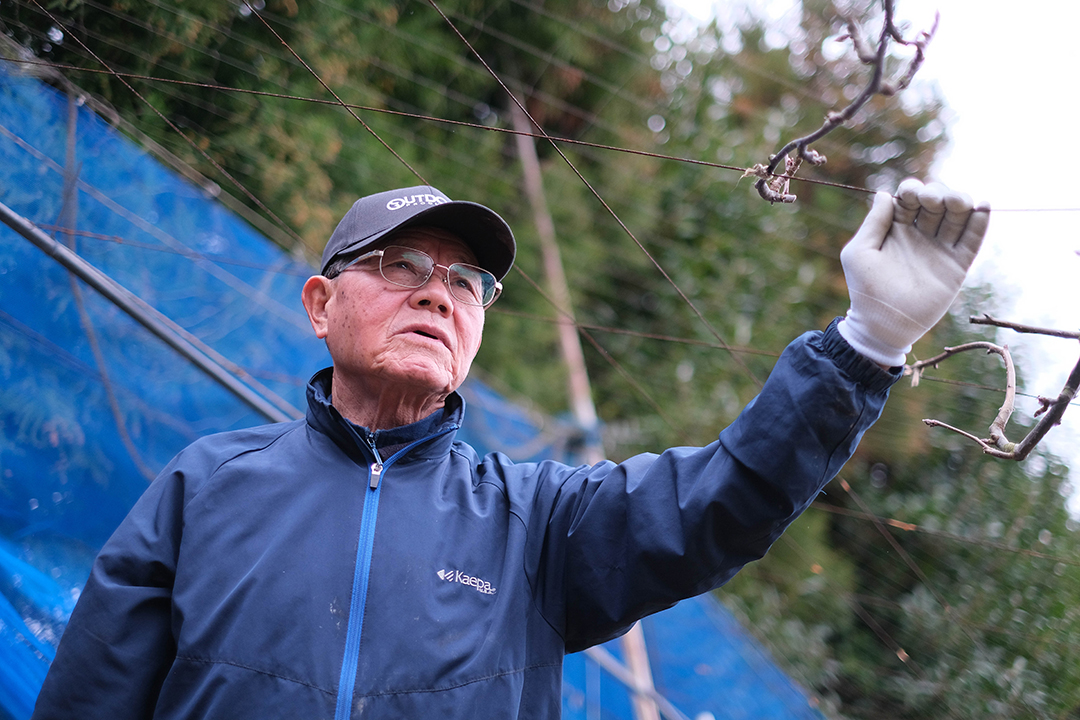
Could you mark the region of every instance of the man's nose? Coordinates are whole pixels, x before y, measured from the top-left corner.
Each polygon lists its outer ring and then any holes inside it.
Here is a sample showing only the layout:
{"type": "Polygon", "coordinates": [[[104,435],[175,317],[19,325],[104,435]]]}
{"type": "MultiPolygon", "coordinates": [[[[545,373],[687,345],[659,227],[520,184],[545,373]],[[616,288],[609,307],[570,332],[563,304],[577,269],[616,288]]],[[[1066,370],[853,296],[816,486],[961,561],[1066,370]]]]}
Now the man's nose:
{"type": "Polygon", "coordinates": [[[417,289],[413,296],[416,303],[419,307],[435,307],[440,314],[448,315],[453,313],[455,300],[450,292],[449,279],[449,267],[436,264],[424,285],[417,289]]]}

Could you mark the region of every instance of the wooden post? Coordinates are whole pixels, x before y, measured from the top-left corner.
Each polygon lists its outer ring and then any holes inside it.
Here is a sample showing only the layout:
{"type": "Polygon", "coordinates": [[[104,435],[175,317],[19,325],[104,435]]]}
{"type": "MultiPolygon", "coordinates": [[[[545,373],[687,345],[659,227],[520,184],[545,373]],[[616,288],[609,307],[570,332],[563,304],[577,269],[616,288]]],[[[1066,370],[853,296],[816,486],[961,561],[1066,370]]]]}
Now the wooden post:
{"type": "MultiPolygon", "coordinates": [[[[574,318],[571,298],[556,239],[555,228],[544,194],[541,169],[533,138],[519,133],[516,137],[518,154],[522,164],[525,189],[529,200],[541,246],[544,268],[551,298],[557,306],[559,340],[569,379],[568,386],[569,401],[575,420],[586,434],[584,461],[592,465],[604,459],[603,448],[598,436],[598,419],[593,401],[583,351],[574,318]]],[[[517,104],[511,102],[511,113],[515,130],[521,133],[532,133],[532,123],[517,104]]]]}
{"type": "MultiPolygon", "coordinates": [[[[511,111],[518,152],[522,165],[526,193],[530,202],[541,247],[545,272],[551,297],[557,306],[560,344],[569,375],[569,400],[575,418],[586,434],[585,461],[593,464],[605,458],[597,433],[598,419],[593,401],[582,348],[573,313],[571,298],[556,238],[555,227],[548,208],[543,188],[541,168],[535,146],[532,123],[516,102],[511,102],[511,111]]],[[[622,643],[627,667],[637,688],[651,692],[655,690],[641,625],[637,622],[624,637],[622,643]]],[[[636,720],[660,720],[660,713],[656,701],[646,693],[634,692],[633,703],[636,720]]]]}

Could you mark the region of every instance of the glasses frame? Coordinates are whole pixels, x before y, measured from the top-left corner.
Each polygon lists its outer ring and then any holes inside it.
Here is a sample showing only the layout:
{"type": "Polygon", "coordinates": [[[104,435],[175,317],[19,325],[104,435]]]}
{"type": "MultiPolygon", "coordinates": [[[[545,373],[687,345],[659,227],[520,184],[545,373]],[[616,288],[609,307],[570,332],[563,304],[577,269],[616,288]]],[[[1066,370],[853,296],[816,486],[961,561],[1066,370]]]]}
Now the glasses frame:
{"type": "Polygon", "coordinates": [[[441,279],[445,283],[450,294],[455,300],[467,305],[475,307],[488,308],[500,297],[503,287],[501,282],[490,272],[478,266],[465,263],[452,263],[448,266],[435,263],[433,258],[427,253],[421,250],[404,246],[391,245],[382,249],[370,251],[348,261],[335,276],[336,277],[360,263],[374,257],[379,257],[379,274],[388,282],[396,286],[413,289],[417,289],[427,284],[435,273],[435,269],[441,268],[445,271],[441,279]],[[388,278],[383,269],[383,260],[386,250],[391,248],[398,248],[423,255],[431,261],[432,266],[426,278],[416,286],[404,285],[388,278]],[[459,297],[449,282],[450,270],[455,267],[462,267],[491,277],[494,281],[492,298],[485,303],[476,303],[459,297]]]}

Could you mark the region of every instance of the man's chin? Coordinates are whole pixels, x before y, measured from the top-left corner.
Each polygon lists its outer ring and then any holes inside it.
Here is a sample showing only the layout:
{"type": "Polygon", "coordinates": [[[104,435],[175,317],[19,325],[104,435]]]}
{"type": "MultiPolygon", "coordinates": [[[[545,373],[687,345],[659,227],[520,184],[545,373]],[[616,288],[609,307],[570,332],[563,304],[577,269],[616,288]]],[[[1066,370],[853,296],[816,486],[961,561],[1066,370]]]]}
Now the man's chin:
{"type": "Polygon", "coordinates": [[[446,395],[455,390],[459,383],[455,381],[454,374],[443,365],[426,358],[411,358],[407,361],[398,363],[392,372],[384,373],[384,380],[388,382],[400,383],[408,387],[417,394],[446,395]]]}

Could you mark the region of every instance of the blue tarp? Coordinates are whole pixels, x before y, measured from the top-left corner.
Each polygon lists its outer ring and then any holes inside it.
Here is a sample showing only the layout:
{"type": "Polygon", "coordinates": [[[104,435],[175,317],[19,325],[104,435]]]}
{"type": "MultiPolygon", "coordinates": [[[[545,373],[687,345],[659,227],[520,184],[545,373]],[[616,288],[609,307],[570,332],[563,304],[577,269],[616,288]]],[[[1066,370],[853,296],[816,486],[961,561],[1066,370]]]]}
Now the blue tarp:
{"type": "MultiPolygon", "coordinates": [[[[765,650],[741,627],[736,619],[710,594],[682,601],[671,609],[643,619],[642,623],[655,689],[680,712],[692,720],[821,720],[822,716],[813,706],[806,694],[779,669],[765,650]]],[[[563,680],[563,720],[628,720],[633,717],[631,701],[625,686],[582,653],[566,656],[563,680]]],[[[601,646],[617,658],[623,656],[617,639],[601,646]]]]}
{"type": "MultiPolygon", "coordinates": [[[[0,718],[26,719],[95,553],[157,472],[177,451],[201,435],[262,423],[264,419],[19,235],[0,224],[0,718]]],[[[198,186],[172,172],[92,112],[51,87],[0,62],[0,200],[88,260],[297,408],[303,408],[306,378],[330,362],[324,347],[313,335],[298,298],[311,268],[286,254],[198,186]]],[[[709,711],[717,718],[803,718],[807,700],[711,598],[703,598],[650,619],[646,626],[658,687],[691,717],[709,711]]],[[[473,379],[461,389],[470,406],[461,438],[483,452],[497,448],[518,459],[567,458],[568,427],[528,413],[473,379]]],[[[626,690],[579,654],[568,658],[564,707],[567,718],[630,718],[626,690]]]]}

